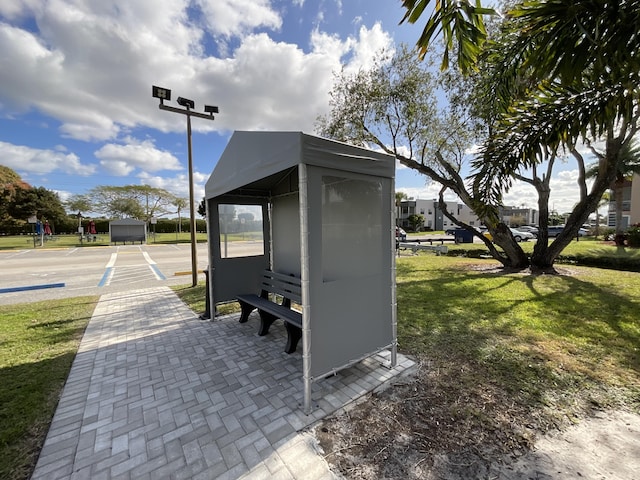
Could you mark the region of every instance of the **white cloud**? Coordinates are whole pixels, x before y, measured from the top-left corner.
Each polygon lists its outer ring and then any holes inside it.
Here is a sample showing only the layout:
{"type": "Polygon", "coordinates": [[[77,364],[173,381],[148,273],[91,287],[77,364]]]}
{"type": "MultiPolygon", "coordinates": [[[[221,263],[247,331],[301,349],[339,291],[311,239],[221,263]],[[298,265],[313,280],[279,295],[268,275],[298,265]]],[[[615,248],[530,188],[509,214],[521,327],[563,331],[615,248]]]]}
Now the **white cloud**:
{"type": "Polygon", "coordinates": [[[93,165],[82,164],[79,159],[75,154],[71,153],[66,154],[60,151],[43,149],[35,149],[30,147],[18,145],[0,141],[0,164],[7,166],[18,172],[24,172],[38,174],[45,174],[58,171],[68,174],[72,174],[86,176],[93,174],[97,168],[93,165]]]}
{"type": "Polygon", "coordinates": [[[65,135],[83,140],[104,140],[115,137],[123,128],[146,122],[154,105],[150,97],[150,86],[156,78],[166,78],[168,73],[179,71],[187,60],[196,59],[203,31],[186,23],[187,0],[170,0],[163,2],[161,8],[152,2],[111,2],[103,0],[73,1],[52,0],[40,3],[30,11],[39,27],[37,34],[0,22],[0,63],[12,67],[0,69],[0,101],[8,112],[23,112],[33,107],[62,122],[61,130],[65,135]]]}
{"type": "Polygon", "coordinates": [[[123,176],[128,175],[136,169],[148,172],[153,172],[165,170],[181,170],[182,166],[176,157],[168,152],[156,149],[153,141],[149,140],[140,141],[132,138],[127,138],[127,144],[115,144],[111,143],[105,145],[95,152],[95,156],[100,159],[100,163],[109,173],[119,176],[123,176]]]}
{"type": "Polygon", "coordinates": [[[61,201],[65,202],[71,198],[74,194],[71,192],[64,190],[53,190],[58,196],[61,201]]]}
{"type": "Polygon", "coordinates": [[[259,27],[264,27],[276,30],[282,26],[282,19],[278,12],[272,9],[269,0],[196,0],[204,15],[207,29],[214,34],[227,37],[243,35],[259,27]]]}
{"type": "MultiPolygon", "coordinates": [[[[140,183],[146,185],[156,188],[161,188],[180,197],[187,199],[189,198],[189,179],[187,173],[177,175],[173,177],[163,177],[151,175],[147,173],[142,173],[138,176],[140,179],[140,183]]],[[[204,174],[195,170],[193,174],[194,184],[194,202],[196,205],[196,209],[201,200],[204,196],[205,192],[205,184],[208,179],[210,174],[204,174]]]]}
{"type": "Polygon", "coordinates": [[[340,15],[342,15],[343,9],[342,0],[335,0],[335,3],[338,11],[340,15]]]}
{"type": "Polygon", "coordinates": [[[236,49],[232,58],[223,60],[210,58],[201,64],[201,72],[197,76],[202,85],[201,91],[211,90],[209,98],[218,99],[221,112],[215,122],[229,130],[238,129],[247,130],[260,129],[312,131],[317,115],[326,113],[328,105],[328,94],[333,84],[333,72],[341,69],[341,62],[349,53],[353,54],[349,61],[348,68],[356,69],[365,66],[370,60],[359,47],[362,42],[371,42],[377,45],[391,45],[391,38],[377,26],[370,30],[362,28],[358,38],[341,39],[318,31],[313,32],[310,39],[311,52],[307,53],[293,44],[273,41],[267,34],[251,35],[245,38],[242,44],[236,49]]]}
{"type": "Polygon", "coordinates": [[[23,2],[12,8],[4,7],[4,15],[30,14],[40,30],[35,33],[0,22],[0,63],[12,67],[0,69],[0,108],[6,116],[36,109],[61,122],[60,130],[65,136],[86,141],[108,141],[140,125],[166,131],[184,131],[184,118],[159,111],[150,91],[153,84],[172,88],[175,97],[180,95],[195,99],[198,111],[204,103],[220,106],[221,112],[214,122],[193,121],[193,129],[200,131],[247,129],[267,129],[312,130],[317,115],[326,113],[329,90],[333,83],[333,72],[339,70],[343,60],[352,71],[369,66],[380,48],[392,45],[391,36],[378,24],[369,29],[362,25],[357,36],[342,39],[317,31],[309,36],[309,53],[293,44],[275,41],[265,33],[247,34],[253,28],[279,28],[283,20],[267,1],[199,0],[206,21],[198,23],[189,18],[189,0],[166,0],[160,8],[153,2],[122,2],[114,0],[52,0],[45,2],[23,2]],[[215,41],[225,35],[241,35],[227,58],[206,57],[204,46],[209,32],[215,41]]]}

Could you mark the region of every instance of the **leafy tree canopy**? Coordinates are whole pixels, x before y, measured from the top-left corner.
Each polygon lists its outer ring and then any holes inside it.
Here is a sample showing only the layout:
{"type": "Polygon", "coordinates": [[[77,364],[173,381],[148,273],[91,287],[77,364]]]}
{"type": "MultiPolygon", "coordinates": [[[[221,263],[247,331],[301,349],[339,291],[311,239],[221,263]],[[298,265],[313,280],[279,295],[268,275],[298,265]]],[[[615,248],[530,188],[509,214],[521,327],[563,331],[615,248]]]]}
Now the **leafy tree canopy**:
{"type": "MultiPolygon", "coordinates": [[[[639,117],[640,36],[637,31],[640,20],[640,0],[613,2],[605,0],[531,0],[516,2],[506,11],[497,33],[488,40],[481,35],[483,29],[473,27],[483,23],[479,0],[472,9],[470,1],[456,2],[438,0],[426,23],[425,32],[418,40],[417,45],[424,53],[437,33],[441,32],[445,42],[445,65],[450,47],[458,51],[458,62],[464,72],[477,71],[476,105],[486,105],[483,116],[487,122],[489,137],[484,143],[482,154],[474,163],[475,170],[473,190],[481,194],[492,204],[499,204],[503,192],[510,187],[514,179],[526,180],[522,174],[527,169],[533,173],[527,180],[538,190],[542,236],[535,247],[532,262],[548,266],[575,234],[580,225],[597,205],[603,193],[615,178],[624,148],[637,133],[639,117]],[[556,157],[569,152],[578,161],[580,200],[567,220],[567,227],[548,249],[545,230],[548,211],[549,177],[556,157]],[[584,160],[576,148],[578,142],[587,142],[598,159],[599,168],[591,189],[586,186],[584,160]],[[466,55],[468,42],[479,48],[477,55],[466,55]],[[595,140],[602,140],[605,146],[598,151],[594,145],[595,140]],[[543,162],[547,162],[547,169],[541,169],[543,162]]],[[[430,0],[407,0],[402,3],[407,10],[405,18],[417,23],[430,0]]]]}
{"type": "Polygon", "coordinates": [[[66,215],[63,205],[58,196],[58,194],[43,187],[37,187],[28,189],[17,189],[13,202],[9,207],[9,213],[14,219],[26,221],[30,217],[35,214],[39,220],[47,220],[53,224],[62,222],[66,215]]]}
{"type": "Polygon", "coordinates": [[[176,196],[165,190],[144,185],[128,185],[124,186],[97,186],[81,199],[90,201],[90,210],[101,213],[109,218],[133,218],[149,222],[152,217],[158,217],[175,212],[176,196]]]}
{"type": "Polygon", "coordinates": [[[65,212],[57,193],[42,187],[32,187],[21,179],[20,175],[10,168],[0,165],[0,228],[14,227],[26,224],[28,219],[35,214],[40,221],[48,220],[51,225],[62,223],[65,217],[65,212]]]}
{"type": "Polygon", "coordinates": [[[0,165],[0,187],[4,187],[10,185],[22,185],[24,189],[30,186],[24,182],[23,182],[19,174],[12,169],[4,165],[0,165]]]}

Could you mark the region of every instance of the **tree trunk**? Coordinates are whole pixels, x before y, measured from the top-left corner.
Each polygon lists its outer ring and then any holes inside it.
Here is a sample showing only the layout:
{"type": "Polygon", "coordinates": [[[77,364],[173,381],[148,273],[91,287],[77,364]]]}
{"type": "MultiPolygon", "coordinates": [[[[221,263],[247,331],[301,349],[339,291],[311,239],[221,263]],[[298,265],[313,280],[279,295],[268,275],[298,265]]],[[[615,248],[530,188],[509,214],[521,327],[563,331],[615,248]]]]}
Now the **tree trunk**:
{"type": "Polygon", "coordinates": [[[624,179],[621,175],[618,175],[614,183],[615,209],[616,209],[615,214],[616,218],[615,223],[615,246],[624,246],[624,234],[622,226],[623,216],[623,205],[624,179]]]}
{"type": "MultiPolygon", "coordinates": [[[[564,249],[577,235],[579,229],[588,218],[589,214],[596,209],[604,191],[610,186],[616,174],[621,142],[620,138],[610,138],[607,142],[605,157],[600,160],[600,166],[598,174],[591,188],[591,192],[579,201],[568,218],[563,231],[546,247],[547,241],[546,237],[538,250],[534,249],[534,254],[531,259],[532,271],[546,271],[553,270],[553,264],[558,256],[564,249]]],[[[539,235],[538,244],[542,240],[539,235]]]]}
{"type": "Polygon", "coordinates": [[[544,269],[552,268],[553,260],[546,257],[548,248],[548,234],[549,212],[549,202],[550,194],[549,177],[545,180],[535,179],[533,183],[538,195],[538,207],[539,213],[538,230],[538,234],[531,258],[532,269],[539,269],[538,265],[544,265],[544,269]]]}
{"type": "MultiPolygon", "coordinates": [[[[444,188],[439,192],[439,207],[443,214],[453,223],[458,226],[474,232],[478,236],[483,240],[493,258],[497,260],[506,268],[520,270],[527,268],[529,264],[528,258],[522,249],[515,240],[505,224],[501,223],[489,230],[494,240],[489,241],[485,236],[476,231],[476,229],[466,224],[455,217],[448,211],[446,203],[444,200],[444,188]],[[502,248],[503,252],[498,251],[495,247],[494,243],[502,248]]],[[[471,197],[462,190],[456,192],[468,206],[472,202],[471,197]]]]}
{"type": "Polygon", "coordinates": [[[491,232],[495,244],[501,247],[508,260],[502,262],[505,267],[516,270],[524,270],[530,266],[529,258],[512,236],[508,226],[503,223],[499,223],[491,232]]]}

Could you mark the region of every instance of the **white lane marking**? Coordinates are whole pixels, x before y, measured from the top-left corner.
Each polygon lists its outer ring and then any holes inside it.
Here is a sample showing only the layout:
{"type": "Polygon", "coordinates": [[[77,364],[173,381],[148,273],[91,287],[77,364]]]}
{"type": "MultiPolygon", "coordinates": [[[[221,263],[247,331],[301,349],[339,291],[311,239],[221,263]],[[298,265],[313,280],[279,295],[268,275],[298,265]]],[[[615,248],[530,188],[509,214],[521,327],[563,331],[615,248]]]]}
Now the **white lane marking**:
{"type": "Polygon", "coordinates": [[[157,263],[151,259],[148,253],[149,252],[144,251],[142,252],[145,259],[149,265],[154,265],[157,263]]]}
{"type": "Polygon", "coordinates": [[[65,256],[68,256],[72,254],[78,250],[79,248],[77,247],[72,249],[66,253],[65,252],[65,256]]]}
{"type": "Polygon", "coordinates": [[[21,250],[23,251],[19,251],[16,253],[7,255],[5,258],[9,259],[12,258],[26,254],[33,251],[34,250],[21,250]]]}
{"type": "Polygon", "coordinates": [[[147,252],[143,251],[143,255],[145,259],[148,263],[151,270],[153,274],[156,278],[158,280],[166,280],[166,278],[157,265],[157,263],[153,260],[151,258],[147,252]]]}
{"type": "Polygon", "coordinates": [[[114,266],[116,261],[117,255],[117,251],[116,253],[112,253],[109,261],[105,267],[105,268],[109,268],[114,266]]]}

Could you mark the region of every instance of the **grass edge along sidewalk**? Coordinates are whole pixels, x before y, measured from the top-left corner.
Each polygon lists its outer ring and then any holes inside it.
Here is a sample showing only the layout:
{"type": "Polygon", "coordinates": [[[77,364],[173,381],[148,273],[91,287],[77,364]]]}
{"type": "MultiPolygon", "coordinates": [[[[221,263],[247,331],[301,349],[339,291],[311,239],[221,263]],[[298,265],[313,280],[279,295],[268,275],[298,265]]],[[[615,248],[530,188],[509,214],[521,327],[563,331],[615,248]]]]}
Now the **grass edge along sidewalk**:
{"type": "Polygon", "coordinates": [[[0,306],[0,479],[27,480],[32,473],[84,332],[98,301],[98,295],[66,299],[0,306]]]}

